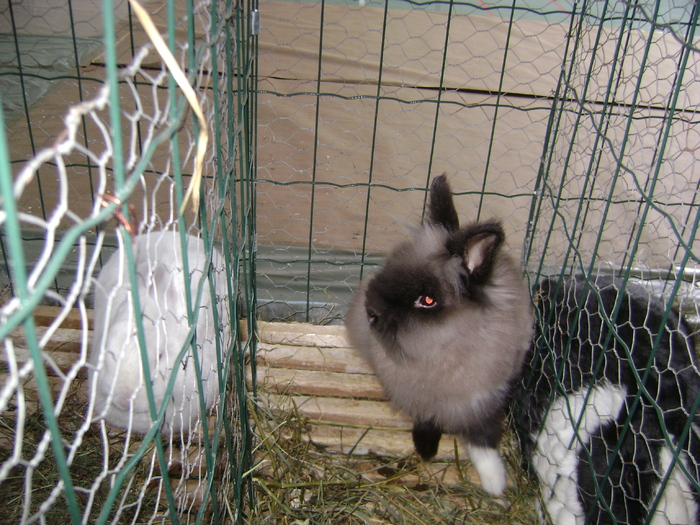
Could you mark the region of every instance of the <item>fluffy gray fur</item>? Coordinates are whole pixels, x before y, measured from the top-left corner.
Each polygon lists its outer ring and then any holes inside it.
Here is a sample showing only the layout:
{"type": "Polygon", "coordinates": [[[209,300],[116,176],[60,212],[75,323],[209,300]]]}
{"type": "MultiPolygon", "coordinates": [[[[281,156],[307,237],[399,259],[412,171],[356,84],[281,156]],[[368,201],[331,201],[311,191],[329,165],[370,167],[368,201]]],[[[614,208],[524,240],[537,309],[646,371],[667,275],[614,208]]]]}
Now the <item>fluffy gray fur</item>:
{"type": "MultiPolygon", "coordinates": [[[[500,401],[521,369],[525,353],[529,347],[532,331],[532,318],[528,290],[522,278],[520,269],[508,255],[502,253],[494,265],[494,278],[484,289],[490,303],[483,305],[463,300],[455,283],[458,269],[435,268],[437,275],[442,275],[443,285],[450,292],[451,312],[438,322],[407,323],[397,330],[396,337],[401,354],[397,355],[386,351],[371,329],[365,307],[366,281],[353,298],[346,319],[349,341],[372,366],[394,405],[414,418],[432,415],[447,433],[458,431],[466,421],[481,417],[483,409],[492,404],[494,398],[500,401]]],[[[429,254],[443,252],[444,246],[438,243],[428,246],[422,242],[446,236],[444,230],[427,225],[406,247],[410,250],[400,256],[414,259],[411,263],[426,265],[429,254]]]]}
{"type": "MultiPolygon", "coordinates": [[[[351,302],[346,318],[347,334],[350,342],[371,365],[394,406],[412,417],[417,426],[427,421],[434,426],[438,442],[441,432],[460,434],[467,444],[478,448],[495,449],[501,435],[506,399],[512,383],[519,374],[532,337],[533,321],[529,292],[520,267],[502,248],[503,236],[501,224],[492,220],[459,228],[449,185],[443,175],[434,181],[431,189],[428,219],[389,255],[382,269],[362,284],[351,302]],[[423,304],[432,301],[437,303],[433,308],[423,304]]],[[[496,495],[505,487],[505,478],[489,489],[484,482],[485,472],[479,471],[485,488],[496,495]]],[[[414,442],[423,459],[429,459],[435,451],[422,452],[414,428],[414,442]]]]}

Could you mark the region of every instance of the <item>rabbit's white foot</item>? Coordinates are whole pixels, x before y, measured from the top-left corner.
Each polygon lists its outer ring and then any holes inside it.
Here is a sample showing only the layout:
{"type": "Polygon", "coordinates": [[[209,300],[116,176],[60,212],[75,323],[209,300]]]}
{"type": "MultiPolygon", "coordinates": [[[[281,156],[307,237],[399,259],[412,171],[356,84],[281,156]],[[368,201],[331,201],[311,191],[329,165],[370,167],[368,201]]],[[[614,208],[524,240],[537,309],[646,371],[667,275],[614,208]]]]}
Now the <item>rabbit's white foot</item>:
{"type": "Polygon", "coordinates": [[[471,445],[467,445],[471,461],[476,470],[479,475],[483,489],[490,494],[497,497],[502,495],[506,487],[506,471],[502,459],[498,450],[490,448],[479,447],[471,445]]]}

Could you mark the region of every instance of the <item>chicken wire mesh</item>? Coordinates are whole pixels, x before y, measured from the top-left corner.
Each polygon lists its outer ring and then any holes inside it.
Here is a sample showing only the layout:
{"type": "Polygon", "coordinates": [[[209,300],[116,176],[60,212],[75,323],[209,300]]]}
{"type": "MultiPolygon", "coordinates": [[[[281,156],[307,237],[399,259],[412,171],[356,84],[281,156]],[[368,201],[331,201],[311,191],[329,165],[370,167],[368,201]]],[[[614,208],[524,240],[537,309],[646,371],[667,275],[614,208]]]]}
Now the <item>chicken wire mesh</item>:
{"type": "Polygon", "coordinates": [[[10,3],[0,8],[3,57],[0,82],[4,122],[0,144],[2,287],[0,338],[4,342],[0,367],[0,485],[7,500],[0,513],[2,523],[215,523],[239,521],[249,493],[242,474],[250,467],[250,445],[243,366],[254,333],[251,220],[253,209],[251,190],[254,38],[249,29],[251,2],[146,2],[145,8],[154,29],[136,15],[139,4],[107,1],[64,4],[10,3]],[[170,63],[156,42],[160,31],[175,60],[170,63]],[[198,207],[184,197],[190,186],[201,199],[198,207]],[[202,159],[196,157],[204,132],[209,140],[202,159]],[[195,97],[186,101],[184,84],[192,86],[195,97]],[[192,178],[201,165],[201,183],[192,178]],[[133,390],[121,390],[128,382],[135,383],[133,390]]]}
{"type": "MultiPolygon", "coordinates": [[[[697,111],[697,7],[688,2],[478,2],[268,2],[249,20],[252,3],[192,5],[181,19],[178,3],[146,4],[199,93],[211,133],[201,213],[178,214],[194,163],[198,127],[153,48],[136,52],[146,38],[125,1],[78,10],[10,3],[2,16],[12,38],[1,40],[7,61],[0,76],[8,146],[2,176],[15,186],[3,188],[3,252],[5,267],[27,267],[28,279],[5,280],[3,335],[7,360],[4,404],[24,418],[11,415],[1,474],[3,487],[17,486],[14,511],[27,522],[69,515],[76,521],[222,520],[228,504],[242,505],[245,489],[247,422],[222,424],[245,409],[240,365],[249,340],[233,326],[241,313],[275,319],[340,322],[351,291],[423,214],[429,180],[445,171],[457,193],[455,203],[465,220],[502,217],[512,250],[521,251],[538,305],[547,276],[617,274],[623,290],[633,278],[663,302],[659,334],[677,309],[684,313],[691,328],[670,327],[688,340],[697,323],[694,241],[697,229],[696,119],[697,111]],[[215,433],[200,446],[189,438],[189,450],[203,450],[206,474],[194,476],[202,460],[186,459],[176,468],[175,447],[159,450],[158,439],[110,434],[103,425],[96,437],[100,457],[116,458],[116,466],[101,462],[93,479],[78,459],[92,431],[84,419],[90,404],[78,406],[77,428],[64,427],[71,388],[86,390],[91,277],[119,245],[127,253],[129,244],[113,235],[117,203],[102,207],[104,191],[134,205],[137,231],[176,230],[201,236],[213,261],[215,247],[224,254],[229,287],[224,294],[232,324],[224,346],[235,386],[220,392],[227,405],[216,412],[215,433]],[[64,368],[45,349],[69,314],[48,320],[46,334],[27,323],[25,360],[14,358],[24,341],[12,330],[44,315],[37,305],[45,299],[64,312],[77,307],[78,356],[64,368]],[[33,390],[20,381],[41,372],[44,358],[49,374],[33,390]],[[54,38],[53,26],[71,33],[71,42],[54,38]],[[111,53],[100,55],[103,26],[111,53]],[[63,124],[65,107],[81,102],[63,124]],[[58,472],[44,473],[43,464],[58,465],[58,472]],[[213,506],[193,502],[203,493],[213,506]],[[47,494],[36,490],[43,475],[47,494]],[[46,48],[65,51],[58,60],[46,48]],[[100,490],[106,492],[107,504],[98,503],[100,490]],[[259,24],[260,37],[248,33],[259,24]]],[[[671,450],[671,459],[647,453],[647,471],[697,498],[697,473],[693,471],[694,425],[670,432],[663,417],[656,417],[663,434],[647,442],[639,420],[663,409],[638,370],[630,403],[642,404],[641,417],[618,391],[630,419],[613,423],[610,434],[631,432],[642,450],[671,450]]],[[[602,428],[587,435],[575,428],[569,450],[607,459],[593,474],[591,513],[575,519],[610,523],[612,486],[642,493],[641,483],[617,471],[615,461],[642,462],[642,456],[617,454],[630,443],[609,437],[602,428]]],[[[571,335],[551,320],[559,317],[539,316],[543,355],[568,355],[579,334],[557,347],[550,339],[571,335]]],[[[553,388],[567,403],[598,396],[599,376],[590,376],[584,392],[554,373],[553,388]]],[[[611,309],[574,309],[576,320],[591,312],[607,326],[623,322],[619,310],[628,295],[618,293],[611,309]]],[[[634,495],[641,512],[618,520],[643,524],[661,501],[649,501],[634,495]]],[[[627,358],[635,346],[621,340],[615,358],[627,358]]],[[[655,341],[644,369],[653,372],[659,343],[655,341]]],[[[686,387],[671,381],[670,396],[684,397],[686,387]]],[[[552,398],[546,405],[576,419],[552,398]]],[[[689,422],[696,407],[683,406],[689,422]]],[[[690,359],[687,344],[677,347],[690,359]]]]}
{"type": "MultiPolygon", "coordinates": [[[[261,11],[258,81],[257,219],[258,311],[262,317],[340,323],[352,290],[423,215],[430,179],[446,172],[455,192],[455,204],[464,220],[503,219],[511,250],[520,251],[532,287],[534,307],[556,314],[538,316],[538,339],[530,358],[554,363],[543,371],[532,361],[525,391],[551,395],[543,406],[558,408],[572,438],[563,445],[569,462],[595,465],[587,474],[590,484],[582,490],[576,473],[569,477],[568,493],[554,492],[574,523],[697,523],[698,486],[695,403],[697,388],[694,333],[698,325],[695,237],[698,224],[698,10],[695,2],[648,1],[562,2],[387,2],[268,2],[261,11]],[[606,377],[604,362],[628,362],[624,385],[610,395],[621,403],[595,414],[599,389],[622,380],[606,377]],[[571,356],[584,356],[578,385],[561,374],[571,356]],[[680,512],[673,514],[663,496],[670,485],[675,488],[680,512]],[[682,413],[683,426],[671,428],[665,403],[676,403],[671,412],[682,413]],[[619,335],[630,324],[635,335],[633,342],[619,335]],[[664,343],[679,360],[670,365],[664,343]],[[618,461],[636,466],[621,473],[618,461]],[[582,428],[587,414],[595,429],[582,428]],[[654,390],[656,382],[664,384],[663,396],[654,390]],[[603,331],[587,333],[580,323],[603,331]],[[589,297],[597,307],[583,307],[589,297]]],[[[529,429],[536,434],[548,415],[546,409],[529,429]]],[[[550,522],[562,522],[555,512],[550,522]]]]}
{"type": "Polygon", "coordinates": [[[524,255],[531,273],[539,330],[526,371],[516,415],[523,435],[524,449],[538,478],[545,509],[552,524],[566,519],[581,523],[699,523],[697,405],[700,380],[697,369],[697,255],[694,247],[698,223],[695,131],[697,114],[698,51],[697,44],[697,5],[654,2],[632,5],[622,2],[584,6],[576,22],[572,21],[548,125],[524,255]]]}
{"type": "Polygon", "coordinates": [[[259,43],[258,215],[259,263],[264,266],[259,299],[299,305],[297,309],[280,313],[305,318],[336,318],[358,276],[356,254],[372,264],[422,213],[428,181],[433,174],[448,173],[458,194],[457,205],[471,220],[494,216],[505,220],[513,248],[527,241],[526,262],[532,266],[568,264],[576,251],[587,262],[621,268],[636,254],[637,269],[655,270],[683,262],[677,237],[694,233],[687,216],[694,211],[696,150],[693,127],[697,62],[695,53],[693,4],[643,3],[635,7],[623,2],[560,4],[545,2],[524,7],[495,3],[483,6],[466,2],[402,2],[354,4],[278,2],[261,11],[263,31],[259,43]]]}
{"type": "Polygon", "coordinates": [[[446,172],[458,194],[456,204],[471,219],[502,216],[515,247],[524,240],[551,108],[551,97],[558,82],[571,13],[546,2],[525,8],[495,3],[487,7],[465,2],[400,2],[358,4],[274,2],[260,12],[264,30],[259,39],[258,216],[259,299],[273,317],[322,320],[342,319],[343,306],[366,264],[375,264],[410,224],[420,220],[430,177],[446,172]]]}

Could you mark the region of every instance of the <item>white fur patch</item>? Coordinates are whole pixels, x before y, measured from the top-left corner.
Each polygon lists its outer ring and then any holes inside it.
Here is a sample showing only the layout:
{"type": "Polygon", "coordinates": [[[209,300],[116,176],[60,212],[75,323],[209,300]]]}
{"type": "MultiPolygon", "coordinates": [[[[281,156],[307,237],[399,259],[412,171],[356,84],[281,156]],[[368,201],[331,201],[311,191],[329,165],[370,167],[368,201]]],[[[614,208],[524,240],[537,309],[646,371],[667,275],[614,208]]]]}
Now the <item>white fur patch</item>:
{"type": "Polygon", "coordinates": [[[547,513],[552,523],[558,525],[576,525],[584,522],[585,514],[578,497],[577,485],[578,481],[577,474],[578,455],[583,443],[589,443],[591,433],[601,426],[616,419],[625,401],[626,391],[620,387],[606,382],[591,388],[587,386],[567,396],[556,398],[551,406],[542,430],[538,436],[534,436],[537,444],[532,458],[534,467],[539,478],[542,498],[547,513]],[[577,433],[573,426],[580,420],[577,433]]]}
{"type": "Polygon", "coordinates": [[[472,272],[477,268],[483,264],[484,258],[484,245],[485,245],[492,241],[493,237],[487,236],[474,243],[469,249],[467,255],[467,265],[470,272],[472,272]]]}
{"type": "MultiPolygon", "coordinates": [[[[676,462],[649,525],[662,525],[695,524],[698,510],[698,505],[694,499],[689,481],[677,463],[676,462]]],[[[661,476],[665,476],[669,469],[673,460],[673,451],[665,444],[660,453],[661,476]]],[[[687,464],[687,454],[683,453],[679,459],[687,464]]],[[[658,491],[660,482],[653,493],[658,491]]]]}
{"type": "Polygon", "coordinates": [[[483,489],[490,494],[494,496],[501,496],[506,488],[506,471],[501,457],[499,451],[495,449],[475,446],[467,444],[467,448],[472,464],[479,475],[483,489]]]}

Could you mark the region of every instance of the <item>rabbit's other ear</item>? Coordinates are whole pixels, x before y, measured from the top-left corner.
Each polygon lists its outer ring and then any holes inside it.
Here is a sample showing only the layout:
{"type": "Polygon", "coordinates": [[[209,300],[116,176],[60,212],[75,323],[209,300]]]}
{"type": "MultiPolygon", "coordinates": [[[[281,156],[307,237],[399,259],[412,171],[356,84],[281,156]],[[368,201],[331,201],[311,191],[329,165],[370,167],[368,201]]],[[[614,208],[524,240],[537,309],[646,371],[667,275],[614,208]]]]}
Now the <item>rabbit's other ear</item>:
{"type": "Polygon", "coordinates": [[[497,253],[506,238],[501,224],[497,221],[487,221],[468,226],[463,229],[460,236],[455,240],[455,244],[450,251],[462,258],[463,265],[471,279],[481,280],[489,277],[495,262],[497,253]]]}
{"type": "Polygon", "coordinates": [[[452,232],[458,230],[459,226],[459,219],[454,205],[452,191],[445,175],[442,175],[435,178],[431,185],[427,221],[429,224],[442,226],[447,230],[452,232]]]}
{"type": "MultiPolygon", "coordinates": [[[[152,271],[148,291],[150,299],[161,308],[174,313],[175,317],[186,316],[185,300],[183,280],[183,273],[169,265],[156,260],[152,271]]],[[[181,265],[181,260],[176,262],[181,265]]]]}

